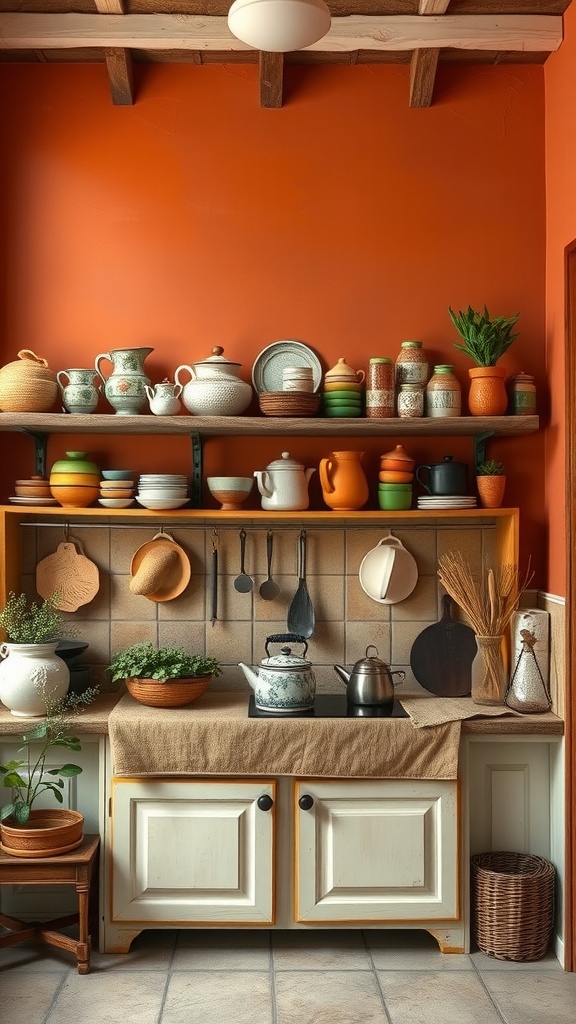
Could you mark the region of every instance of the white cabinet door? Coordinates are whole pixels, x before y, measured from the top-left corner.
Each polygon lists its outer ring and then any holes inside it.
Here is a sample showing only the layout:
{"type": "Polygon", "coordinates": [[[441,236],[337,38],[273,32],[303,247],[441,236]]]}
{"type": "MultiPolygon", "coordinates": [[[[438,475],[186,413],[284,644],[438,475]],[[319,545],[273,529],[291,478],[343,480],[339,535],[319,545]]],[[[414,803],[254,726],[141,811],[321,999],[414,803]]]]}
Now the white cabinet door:
{"type": "Polygon", "coordinates": [[[297,879],[296,886],[296,920],[301,921],[374,921],[452,920],[458,918],[458,850],[457,783],[432,781],[341,781],[303,780],[295,784],[296,844],[297,879]]]}
{"type": "Polygon", "coordinates": [[[112,787],[112,837],[111,852],[112,896],[112,922],[157,922],[166,925],[188,922],[223,924],[238,922],[273,923],[273,837],[275,784],[270,781],[132,779],[116,778],[112,787]],[[260,798],[270,807],[263,809],[257,804],[260,798]]]}

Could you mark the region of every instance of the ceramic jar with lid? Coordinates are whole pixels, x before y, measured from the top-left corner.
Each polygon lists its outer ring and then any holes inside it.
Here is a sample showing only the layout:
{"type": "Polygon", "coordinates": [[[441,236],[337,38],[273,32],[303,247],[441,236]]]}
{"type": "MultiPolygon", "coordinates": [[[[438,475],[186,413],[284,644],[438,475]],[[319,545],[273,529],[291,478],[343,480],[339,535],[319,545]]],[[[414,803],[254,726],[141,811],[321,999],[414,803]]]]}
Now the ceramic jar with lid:
{"type": "Polygon", "coordinates": [[[534,376],[525,373],[523,371],[511,377],[508,383],[509,391],[509,410],[512,415],[534,415],[536,412],[536,389],[534,376]]]}
{"type": "Polygon", "coordinates": [[[454,373],[453,366],[445,364],[435,365],[433,374],[426,387],[425,403],[427,416],[435,418],[443,418],[461,415],[461,388],[459,382],[454,373]]]}
{"type": "Polygon", "coordinates": [[[291,457],[289,452],[283,452],[280,459],[274,460],[262,471],[255,471],[253,475],[256,479],[259,491],[262,496],[261,505],[264,510],[289,511],[306,510],[309,505],[308,482],[315,470],[314,468],[306,468],[296,460],[291,457]]]}
{"type": "Polygon", "coordinates": [[[184,364],[178,367],[175,373],[175,384],[181,384],[180,377],[181,372],[186,371],[190,374],[191,380],[183,386],[182,400],[187,410],[196,415],[238,415],[244,412],[250,403],[253,394],[251,385],[239,378],[238,374],[241,364],[224,358],[222,347],[217,346],[212,349],[212,355],[191,365],[184,364]]]}
{"type": "Polygon", "coordinates": [[[422,349],[422,342],[415,340],[406,340],[401,343],[400,351],[395,364],[395,374],[397,387],[403,384],[418,384],[422,387],[426,386],[429,376],[429,366],[425,355],[422,349]]]}
{"type": "Polygon", "coordinates": [[[366,418],[387,418],[395,416],[395,370],[393,360],[388,357],[374,357],[369,359],[368,373],[366,383],[366,418]]]}

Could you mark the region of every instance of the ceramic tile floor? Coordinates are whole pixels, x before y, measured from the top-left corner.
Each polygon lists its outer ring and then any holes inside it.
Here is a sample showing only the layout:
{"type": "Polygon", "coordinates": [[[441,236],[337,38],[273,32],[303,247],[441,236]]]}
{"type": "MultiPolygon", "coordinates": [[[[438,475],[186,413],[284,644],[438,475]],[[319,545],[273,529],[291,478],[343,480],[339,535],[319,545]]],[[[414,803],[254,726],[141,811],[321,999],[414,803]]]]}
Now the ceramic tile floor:
{"type": "Polygon", "coordinates": [[[470,955],[443,955],[428,933],[400,931],[214,931],[147,931],[138,936],[127,955],[92,954],[92,973],[79,977],[70,955],[53,948],[19,944],[0,951],[0,1020],[33,1024],[437,1024],[572,1024],[576,1002],[576,974],[565,973],[552,955],[528,965],[493,960],[477,952],[470,955]]]}

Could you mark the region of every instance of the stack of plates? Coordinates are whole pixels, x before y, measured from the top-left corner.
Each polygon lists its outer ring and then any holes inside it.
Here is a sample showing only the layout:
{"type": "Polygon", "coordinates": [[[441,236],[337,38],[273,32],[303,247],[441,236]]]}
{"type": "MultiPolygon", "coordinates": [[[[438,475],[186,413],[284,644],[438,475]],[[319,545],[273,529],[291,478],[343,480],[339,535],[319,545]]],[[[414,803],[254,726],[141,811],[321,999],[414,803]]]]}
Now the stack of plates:
{"type": "Polygon", "coordinates": [[[139,479],[139,487],[136,496],[137,502],[145,508],[157,510],[177,509],[189,502],[187,477],[179,474],[142,474],[139,479]]]}
{"type": "Polygon", "coordinates": [[[476,507],[477,503],[476,497],[471,496],[453,495],[448,496],[426,496],[418,497],[417,502],[417,508],[422,509],[434,510],[437,509],[466,509],[476,507]]]}
{"type": "Polygon", "coordinates": [[[293,391],[281,391],[279,392],[268,392],[259,394],[259,402],[261,410],[266,416],[314,416],[318,411],[320,403],[320,393],[293,391]]]}

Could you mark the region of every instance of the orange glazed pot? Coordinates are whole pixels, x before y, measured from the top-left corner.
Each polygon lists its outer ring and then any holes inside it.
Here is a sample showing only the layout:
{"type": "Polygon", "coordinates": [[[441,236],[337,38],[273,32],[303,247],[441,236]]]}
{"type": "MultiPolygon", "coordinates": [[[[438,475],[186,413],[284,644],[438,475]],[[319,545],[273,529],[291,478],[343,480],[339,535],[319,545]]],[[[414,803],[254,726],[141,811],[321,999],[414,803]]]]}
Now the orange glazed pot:
{"type": "Polygon", "coordinates": [[[502,503],[504,495],[506,480],[506,475],[480,475],[476,477],[477,489],[482,507],[487,508],[499,508],[502,503]]]}
{"type": "Polygon", "coordinates": [[[489,367],[477,367],[469,369],[470,387],[468,399],[469,410],[471,415],[480,416],[503,415],[507,411],[508,399],[505,384],[506,371],[502,368],[495,366],[489,367]]]}

